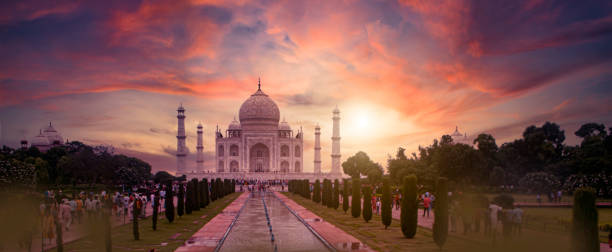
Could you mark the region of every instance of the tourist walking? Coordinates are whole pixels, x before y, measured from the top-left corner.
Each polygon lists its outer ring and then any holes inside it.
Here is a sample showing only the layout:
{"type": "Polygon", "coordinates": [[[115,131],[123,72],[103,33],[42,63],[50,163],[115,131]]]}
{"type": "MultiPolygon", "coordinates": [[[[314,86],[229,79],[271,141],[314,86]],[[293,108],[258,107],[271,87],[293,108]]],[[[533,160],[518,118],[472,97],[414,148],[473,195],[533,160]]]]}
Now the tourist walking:
{"type": "Polygon", "coordinates": [[[512,233],[516,235],[520,235],[522,232],[522,220],[523,210],[519,207],[517,206],[516,208],[512,210],[512,219],[513,225],[512,223],[513,231],[512,233]]]}
{"type": "Polygon", "coordinates": [[[428,193],[427,192],[423,199],[423,217],[427,216],[428,219],[430,215],[430,207],[431,199],[428,195],[428,193]]]}

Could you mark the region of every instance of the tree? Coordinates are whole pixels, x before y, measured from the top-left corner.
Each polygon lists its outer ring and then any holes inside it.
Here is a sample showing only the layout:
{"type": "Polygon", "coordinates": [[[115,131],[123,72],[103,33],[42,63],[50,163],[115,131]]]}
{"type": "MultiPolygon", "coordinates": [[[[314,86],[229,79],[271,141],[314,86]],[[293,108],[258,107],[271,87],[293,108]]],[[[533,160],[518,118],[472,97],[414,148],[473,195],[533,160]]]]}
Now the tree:
{"type": "Polygon", "coordinates": [[[448,233],[448,198],[447,179],[443,177],[439,177],[436,188],[436,194],[435,211],[433,229],[433,238],[435,242],[441,249],[447,239],[448,233]]]}
{"type": "Polygon", "coordinates": [[[140,214],[140,207],[138,202],[140,202],[139,200],[135,200],[133,203],[132,215],[133,225],[133,234],[134,240],[139,240],[139,230],[138,217],[140,214]]]}
{"type": "Polygon", "coordinates": [[[173,199],[174,199],[172,188],[172,182],[168,182],[166,187],[167,193],[166,191],[165,209],[166,207],[165,214],[165,215],[169,223],[172,223],[174,219],[174,213],[175,215],[173,199]]]}
{"type": "Polygon", "coordinates": [[[335,179],[334,181],[333,192],[333,196],[332,198],[333,204],[332,208],[337,209],[339,206],[339,183],[338,179],[335,179]]]}
{"type": "Polygon", "coordinates": [[[201,189],[201,185],[196,178],[193,178],[191,181],[192,189],[193,189],[190,196],[192,199],[193,205],[192,203],[193,209],[193,210],[198,211],[200,210],[201,206],[200,195],[201,189]]]}
{"type": "Polygon", "coordinates": [[[372,195],[372,188],[369,186],[364,186],[363,189],[364,198],[363,201],[363,217],[367,224],[372,217],[372,201],[371,203],[372,195]]]}
{"type": "Polygon", "coordinates": [[[383,181],[382,193],[381,212],[381,217],[382,223],[385,227],[385,230],[391,224],[392,216],[391,196],[390,183],[389,178],[384,178],[383,181]]]}
{"type": "Polygon", "coordinates": [[[350,175],[351,177],[355,176],[375,174],[382,173],[380,165],[372,161],[369,157],[365,152],[359,151],[353,156],[349,157],[346,161],[342,163],[344,173],[350,175]]]}
{"type": "Polygon", "coordinates": [[[198,201],[201,208],[202,208],[206,207],[209,203],[207,199],[207,193],[206,193],[208,185],[204,182],[204,178],[203,180],[199,182],[198,201]]]}
{"type": "Polygon", "coordinates": [[[343,211],[346,213],[349,208],[349,184],[347,179],[343,179],[343,211]]]}
{"type": "Polygon", "coordinates": [[[598,222],[598,213],[596,207],[596,192],[591,188],[580,188],[574,192],[573,214],[572,227],[572,240],[571,247],[574,252],[582,251],[589,252],[595,251],[599,251],[600,247],[599,243],[598,222]]]}
{"type": "Polygon", "coordinates": [[[360,215],[361,209],[361,197],[360,193],[361,189],[361,185],[359,175],[357,175],[352,177],[352,199],[351,203],[352,215],[354,218],[358,218],[360,215]]]}
{"type": "Polygon", "coordinates": [[[215,201],[217,199],[216,186],[216,181],[215,179],[211,179],[210,184],[210,196],[211,202],[215,201]]]}
{"type": "Polygon", "coordinates": [[[184,199],[184,187],[182,183],[180,183],[179,186],[178,198],[177,207],[177,214],[180,218],[184,213],[185,208],[184,199]]]}
{"type": "Polygon", "coordinates": [[[402,231],[403,235],[407,238],[412,238],[416,235],[418,216],[417,185],[417,179],[415,175],[411,175],[404,178],[402,193],[401,209],[400,218],[402,231]]]}
{"type": "Polygon", "coordinates": [[[320,182],[318,178],[315,182],[313,192],[313,201],[316,203],[320,203],[321,201],[321,193],[320,182]]]}
{"type": "Polygon", "coordinates": [[[191,181],[188,181],[186,185],[185,198],[185,213],[187,214],[191,214],[193,210],[193,186],[191,181]]]}
{"type": "Polygon", "coordinates": [[[590,136],[605,136],[606,134],[606,129],[604,125],[605,124],[591,123],[586,123],[581,126],[575,133],[575,135],[582,138],[586,138],[590,136]]]}
{"type": "Polygon", "coordinates": [[[160,202],[159,200],[160,196],[159,191],[156,191],[155,194],[153,204],[154,208],[153,206],[152,226],[152,228],[155,232],[157,226],[159,206],[160,202]]]}
{"type": "Polygon", "coordinates": [[[205,206],[208,206],[210,202],[209,198],[209,187],[208,182],[206,178],[204,178],[203,180],[202,191],[203,189],[204,200],[205,206]]]}

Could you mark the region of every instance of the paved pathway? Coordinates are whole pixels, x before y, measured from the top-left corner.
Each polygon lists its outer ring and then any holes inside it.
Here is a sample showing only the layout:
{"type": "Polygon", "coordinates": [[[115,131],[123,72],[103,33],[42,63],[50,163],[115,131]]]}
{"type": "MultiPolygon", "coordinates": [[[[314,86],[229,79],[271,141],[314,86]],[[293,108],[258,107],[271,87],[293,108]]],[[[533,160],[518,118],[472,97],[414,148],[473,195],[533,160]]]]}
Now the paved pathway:
{"type": "Polygon", "coordinates": [[[306,222],[317,233],[338,251],[373,251],[359,240],[328,222],[287,197],[281,193],[275,192],[275,195],[306,222]]]}
{"type": "Polygon", "coordinates": [[[205,251],[214,251],[219,242],[225,234],[229,227],[236,217],[248,198],[249,193],[243,193],[220,213],[212,219],[192,236],[192,237],[187,240],[185,245],[178,248],[175,252],[205,251]]]}

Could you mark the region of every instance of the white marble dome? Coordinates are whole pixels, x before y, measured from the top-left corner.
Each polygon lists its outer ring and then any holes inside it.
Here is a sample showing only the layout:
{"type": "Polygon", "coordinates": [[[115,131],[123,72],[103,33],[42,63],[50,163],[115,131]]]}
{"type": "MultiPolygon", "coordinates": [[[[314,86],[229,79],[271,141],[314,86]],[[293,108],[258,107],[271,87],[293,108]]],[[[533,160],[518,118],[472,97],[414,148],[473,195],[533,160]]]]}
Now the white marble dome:
{"type": "Polygon", "coordinates": [[[277,105],[271,98],[259,89],[244,102],[241,106],[239,112],[239,118],[241,126],[258,125],[263,125],[278,126],[280,118],[280,111],[277,105]]]}
{"type": "Polygon", "coordinates": [[[240,130],[241,128],[240,124],[234,117],[234,120],[229,124],[228,129],[229,130],[240,130]]]}

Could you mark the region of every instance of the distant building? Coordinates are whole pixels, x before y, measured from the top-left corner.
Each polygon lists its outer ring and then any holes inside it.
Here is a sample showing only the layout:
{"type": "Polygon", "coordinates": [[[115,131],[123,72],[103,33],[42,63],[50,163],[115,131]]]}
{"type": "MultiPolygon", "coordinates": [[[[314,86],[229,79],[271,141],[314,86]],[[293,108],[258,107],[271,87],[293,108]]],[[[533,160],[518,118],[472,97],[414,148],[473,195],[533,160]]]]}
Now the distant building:
{"type": "MultiPolygon", "coordinates": [[[[30,146],[38,148],[41,152],[45,152],[50,149],[57,146],[62,146],[64,142],[62,136],[52,125],[50,121],[49,125],[44,128],[39,130],[39,134],[34,137],[31,142],[30,146]]],[[[28,140],[21,140],[21,148],[28,148],[28,140]]]]}
{"type": "Polygon", "coordinates": [[[458,126],[456,126],[456,128],[454,132],[450,135],[452,138],[454,143],[460,143],[470,145],[472,144],[468,138],[466,133],[460,133],[458,130],[458,126]]]}

